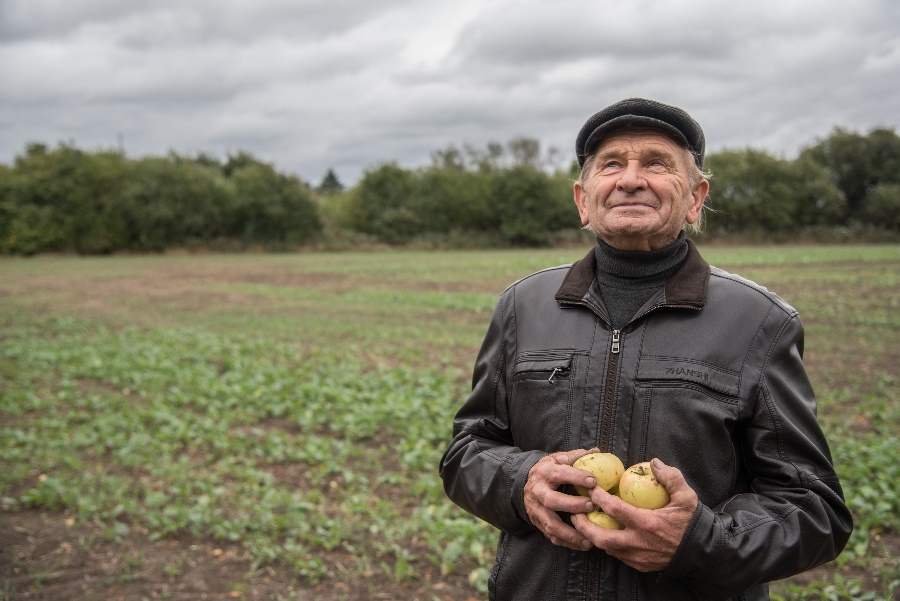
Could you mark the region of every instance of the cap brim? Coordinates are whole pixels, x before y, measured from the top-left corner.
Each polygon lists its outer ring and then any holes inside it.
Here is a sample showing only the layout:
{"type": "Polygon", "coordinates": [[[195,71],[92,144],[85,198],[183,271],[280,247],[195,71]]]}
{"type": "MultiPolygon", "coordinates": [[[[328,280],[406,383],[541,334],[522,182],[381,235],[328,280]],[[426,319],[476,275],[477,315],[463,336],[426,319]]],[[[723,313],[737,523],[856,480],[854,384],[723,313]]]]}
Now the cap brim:
{"type": "Polygon", "coordinates": [[[637,128],[644,127],[662,130],[680,144],[691,151],[690,144],[682,132],[675,127],[661,120],[646,116],[624,115],[612,119],[595,128],[588,137],[584,145],[584,157],[590,156],[604,138],[614,131],[626,127],[637,128]]]}

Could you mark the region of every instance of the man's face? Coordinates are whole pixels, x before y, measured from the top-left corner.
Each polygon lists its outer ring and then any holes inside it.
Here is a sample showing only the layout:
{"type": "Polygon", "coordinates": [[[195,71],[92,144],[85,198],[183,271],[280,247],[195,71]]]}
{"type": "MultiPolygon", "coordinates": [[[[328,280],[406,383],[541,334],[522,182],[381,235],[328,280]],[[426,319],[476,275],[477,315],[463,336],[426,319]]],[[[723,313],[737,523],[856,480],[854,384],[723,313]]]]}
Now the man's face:
{"type": "Polygon", "coordinates": [[[684,223],[695,223],[700,217],[702,206],[708,192],[708,182],[701,180],[691,186],[689,175],[692,168],[689,154],[676,142],[664,134],[655,130],[622,130],[607,137],[594,153],[594,163],[583,181],[575,182],[574,195],[583,225],[590,225],[590,229],[610,246],[622,250],[650,250],[663,247],[675,240],[684,223]]]}

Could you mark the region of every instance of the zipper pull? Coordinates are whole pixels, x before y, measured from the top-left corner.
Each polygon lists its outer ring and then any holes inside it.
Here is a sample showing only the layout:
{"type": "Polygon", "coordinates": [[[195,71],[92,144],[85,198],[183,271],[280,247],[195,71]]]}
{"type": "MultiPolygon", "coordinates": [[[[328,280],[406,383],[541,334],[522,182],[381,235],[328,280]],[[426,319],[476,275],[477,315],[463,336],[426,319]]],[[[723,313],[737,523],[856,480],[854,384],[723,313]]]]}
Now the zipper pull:
{"type": "Polygon", "coordinates": [[[554,383],[554,379],[558,372],[559,372],[563,369],[559,367],[555,367],[557,368],[554,368],[548,380],[548,382],[552,384],[554,383]]]}
{"type": "Polygon", "coordinates": [[[620,350],[620,330],[612,330],[612,339],[611,354],[619,354],[620,350]]]}

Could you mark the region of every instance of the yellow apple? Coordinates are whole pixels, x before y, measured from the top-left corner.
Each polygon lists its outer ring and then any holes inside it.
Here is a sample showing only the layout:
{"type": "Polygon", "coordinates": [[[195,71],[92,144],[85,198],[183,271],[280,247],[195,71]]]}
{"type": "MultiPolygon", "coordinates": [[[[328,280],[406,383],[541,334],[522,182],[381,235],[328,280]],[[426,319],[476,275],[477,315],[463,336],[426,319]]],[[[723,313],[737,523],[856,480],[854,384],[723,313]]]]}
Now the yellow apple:
{"type": "Polygon", "coordinates": [[[633,506],[646,509],[657,509],[663,507],[669,503],[670,497],[664,486],[653,475],[649,462],[642,462],[629,467],[620,478],[618,494],[626,502],[633,506]]]}
{"type": "Polygon", "coordinates": [[[585,515],[591,522],[601,527],[611,529],[624,529],[624,525],[619,522],[598,508],[596,508],[585,515]]]}
{"type": "MultiPolygon", "coordinates": [[[[615,488],[619,483],[624,471],[624,466],[617,456],[611,453],[596,452],[587,454],[574,461],[573,467],[589,472],[597,480],[597,485],[608,491],[615,488]]],[[[582,496],[590,497],[589,489],[579,486],[575,486],[577,492],[582,496]]]]}

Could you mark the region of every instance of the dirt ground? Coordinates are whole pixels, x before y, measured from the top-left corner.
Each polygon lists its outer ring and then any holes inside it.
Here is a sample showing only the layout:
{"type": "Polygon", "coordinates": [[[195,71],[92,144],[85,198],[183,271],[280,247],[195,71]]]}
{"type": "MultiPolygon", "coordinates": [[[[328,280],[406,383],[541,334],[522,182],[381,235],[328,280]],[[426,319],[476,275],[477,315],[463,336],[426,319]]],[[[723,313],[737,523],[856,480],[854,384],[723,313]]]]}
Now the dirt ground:
{"type": "Polygon", "coordinates": [[[266,566],[254,571],[250,558],[238,547],[184,539],[152,540],[134,529],[116,541],[106,541],[97,527],[75,523],[62,513],[0,510],[0,601],[13,600],[65,601],[88,600],[136,601],[157,599],[212,600],[224,599],[328,601],[409,600],[476,601],[464,577],[441,578],[434,568],[426,568],[412,580],[399,584],[385,572],[356,574],[348,571],[353,559],[333,555],[327,563],[348,570],[341,580],[318,585],[294,580],[285,568],[266,566]]]}
{"type": "MultiPolygon", "coordinates": [[[[114,541],[106,541],[97,527],[76,523],[64,513],[0,510],[0,601],[13,600],[67,601],[86,600],[139,601],[157,599],[213,600],[218,599],[327,601],[401,600],[406,601],[477,601],[485,597],[474,595],[464,576],[443,577],[431,566],[421,568],[414,578],[399,584],[385,572],[353,573],[348,567],[354,559],[334,554],[326,562],[346,571],[341,578],[321,585],[293,579],[284,567],[267,566],[254,570],[250,559],[239,547],[185,539],[152,540],[135,529],[114,541]]],[[[846,568],[840,571],[843,577],[861,579],[866,585],[866,590],[880,590],[881,573],[900,552],[900,536],[893,534],[877,538],[882,563],[875,559],[866,570],[846,568]]],[[[833,563],[790,579],[799,586],[826,579],[838,569],[833,563]]]]}

